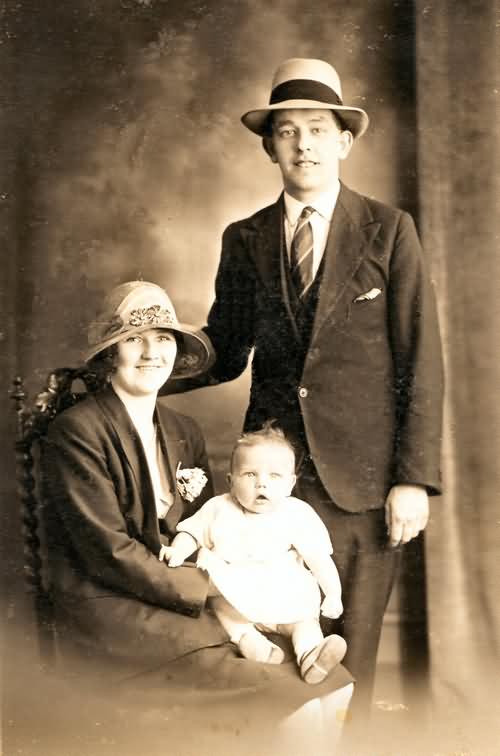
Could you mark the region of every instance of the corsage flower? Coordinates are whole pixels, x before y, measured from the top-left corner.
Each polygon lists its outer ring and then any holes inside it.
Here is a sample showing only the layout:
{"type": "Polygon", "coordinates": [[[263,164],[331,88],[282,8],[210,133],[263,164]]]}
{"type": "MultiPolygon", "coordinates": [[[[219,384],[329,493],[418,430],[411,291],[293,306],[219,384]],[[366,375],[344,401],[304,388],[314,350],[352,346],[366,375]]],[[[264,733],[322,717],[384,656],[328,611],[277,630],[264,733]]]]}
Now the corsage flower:
{"type": "Polygon", "coordinates": [[[204,471],[200,468],[182,468],[179,461],[176,472],[177,489],[182,497],[189,502],[193,502],[200,494],[207,482],[207,477],[204,471]]]}

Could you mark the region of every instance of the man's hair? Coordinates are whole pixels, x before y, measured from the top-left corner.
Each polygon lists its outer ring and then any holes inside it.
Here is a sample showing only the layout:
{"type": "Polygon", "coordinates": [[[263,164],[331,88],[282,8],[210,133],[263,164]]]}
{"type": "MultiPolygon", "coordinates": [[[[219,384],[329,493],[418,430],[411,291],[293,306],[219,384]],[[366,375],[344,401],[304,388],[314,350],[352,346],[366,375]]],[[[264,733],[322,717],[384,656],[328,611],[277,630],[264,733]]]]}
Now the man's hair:
{"type": "Polygon", "coordinates": [[[282,446],[290,451],[295,462],[295,450],[293,445],[287,438],[282,429],[275,425],[276,420],[267,420],[259,430],[245,433],[237,440],[232,452],[231,459],[231,471],[233,468],[234,460],[236,455],[239,450],[262,444],[268,443],[282,446]]]}

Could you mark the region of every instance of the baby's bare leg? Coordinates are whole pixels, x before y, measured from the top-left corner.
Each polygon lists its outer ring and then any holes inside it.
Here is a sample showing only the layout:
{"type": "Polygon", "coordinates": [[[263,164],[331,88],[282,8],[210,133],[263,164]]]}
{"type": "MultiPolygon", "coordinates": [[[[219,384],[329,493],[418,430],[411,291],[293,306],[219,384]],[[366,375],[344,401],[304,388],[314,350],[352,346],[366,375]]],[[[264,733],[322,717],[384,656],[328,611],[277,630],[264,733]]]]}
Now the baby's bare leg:
{"type": "Polygon", "coordinates": [[[271,642],[255,628],[254,624],[250,622],[229,603],[224,597],[219,595],[210,598],[209,603],[222,626],[226,631],[233,642],[237,644],[242,656],[253,661],[278,664],[284,660],[284,653],[280,648],[271,642]]]}
{"type": "Polygon", "coordinates": [[[296,657],[299,664],[304,656],[316,646],[323,641],[323,634],[320,627],[319,622],[315,617],[310,619],[304,620],[295,623],[283,624],[278,625],[278,632],[291,639],[296,657]]]}

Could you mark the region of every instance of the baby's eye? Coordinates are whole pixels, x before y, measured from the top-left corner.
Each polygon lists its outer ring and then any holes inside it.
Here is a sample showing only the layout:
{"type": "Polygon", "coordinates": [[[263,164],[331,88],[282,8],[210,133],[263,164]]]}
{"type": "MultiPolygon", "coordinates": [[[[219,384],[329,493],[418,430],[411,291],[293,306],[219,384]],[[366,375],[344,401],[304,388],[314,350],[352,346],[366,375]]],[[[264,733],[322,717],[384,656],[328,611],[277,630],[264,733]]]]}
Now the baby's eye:
{"type": "Polygon", "coordinates": [[[255,473],[251,471],[248,471],[244,473],[245,478],[246,477],[251,477],[249,478],[255,477],[255,473]]]}
{"type": "Polygon", "coordinates": [[[274,479],[279,479],[283,476],[281,474],[276,472],[272,472],[270,475],[271,478],[274,479]]]}

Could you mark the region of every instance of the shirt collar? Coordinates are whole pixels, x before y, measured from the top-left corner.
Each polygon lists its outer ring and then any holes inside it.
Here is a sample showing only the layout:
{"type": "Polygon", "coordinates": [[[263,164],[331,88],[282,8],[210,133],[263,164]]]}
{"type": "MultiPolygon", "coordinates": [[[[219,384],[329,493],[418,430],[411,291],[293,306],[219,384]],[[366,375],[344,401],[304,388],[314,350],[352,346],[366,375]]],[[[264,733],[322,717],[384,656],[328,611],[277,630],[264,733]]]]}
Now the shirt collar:
{"type": "Polygon", "coordinates": [[[331,190],[320,195],[310,202],[304,203],[297,200],[285,191],[284,195],[285,209],[288,222],[293,226],[297,223],[299,217],[302,211],[305,206],[312,207],[325,221],[330,222],[334,211],[340,189],[340,183],[338,180],[331,190]]]}

